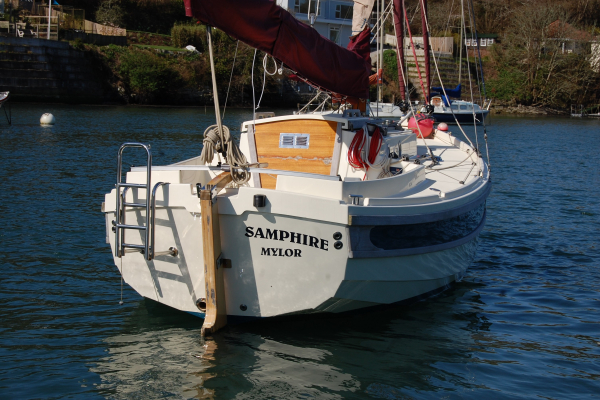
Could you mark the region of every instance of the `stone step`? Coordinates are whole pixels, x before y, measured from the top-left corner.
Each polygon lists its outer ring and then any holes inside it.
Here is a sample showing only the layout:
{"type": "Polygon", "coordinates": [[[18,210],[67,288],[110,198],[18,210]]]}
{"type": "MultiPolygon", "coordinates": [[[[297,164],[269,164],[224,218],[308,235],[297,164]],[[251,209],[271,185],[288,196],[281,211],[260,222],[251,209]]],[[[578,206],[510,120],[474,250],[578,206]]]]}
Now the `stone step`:
{"type": "Polygon", "coordinates": [[[12,69],[2,68],[5,64],[0,64],[0,77],[9,78],[33,78],[75,80],[95,79],[93,75],[86,71],[68,72],[70,71],[58,71],[47,69],[12,69]]]}
{"type": "Polygon", "coordinates": [[[66,57],[47,54],[24,53],[20,53],[0,52],[0,61],[27,61],[48,62],[64,64],[77,63],[90,63],[87,59],[79,57],[74,57],[66,56],[66,57]]]}
{"type": "Polygon", "coordinates": [[[24,86],[16,86],[9,89],[11,93],[11,99],[18,101],[35,102],[64,102],[82,104],[94,104],[102,102],[102,92],[100,91],[81,90],[57,88],[45,88],[42,90],[39,88],[24,86]]]}
{"type": "Polygon", "coordinates": [[[80,79],[74,80],[41,79],[37,78],[18,78],[0,77],[0,86],[3,90],[14,91],[10,88],[17,87],[44,88],[80,89],[83,90],[96,90],[101,89],[101,84],[93,81],[80,79]]]}
{"type": "Polygon", "coordinates": [[[29,54],[46,55],[63,57],[80,58],[85,58],[85,54],[83,52],[71,49],[65,49],[49,48],[34,46],[7,45],[0,42],[0,53],[10,53],[29,54]]]}
{"type": "Polygon", "coordinates": [[[46,62],[22,61],[2,61],[0,65],[3,69],[20,70],[43,70],[63,72],[72,72],[76,73],[89,71],[89,65],[73,64],[54,64],[46,62]]]}

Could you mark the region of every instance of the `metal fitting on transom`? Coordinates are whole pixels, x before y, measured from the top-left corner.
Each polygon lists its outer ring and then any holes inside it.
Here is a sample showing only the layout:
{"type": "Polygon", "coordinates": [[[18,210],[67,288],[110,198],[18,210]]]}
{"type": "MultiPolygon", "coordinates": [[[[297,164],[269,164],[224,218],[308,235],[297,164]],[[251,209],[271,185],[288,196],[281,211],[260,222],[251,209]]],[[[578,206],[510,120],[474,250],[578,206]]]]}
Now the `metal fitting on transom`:
{"type": "Polygon", "coordinates": [[[351,204],[354,205],[360,205],[360,199],[364,196],[360,195],[356,195],[350,194],[349,196],[351,200],[351,204]]]}
{"type": "Polygon", "coordinates": [[[202,312],[206,312],[206,300],[205,298],[201,298],[197,300],[196,303],[197,308],[202,312]]]}
{"type": "Polygon", "coordinates": [[[265,207],[266,203],[266,196],[261,194],[257,195],[254,195],[253,202],[253,206],[257,208],[260,208],[265,207]]]}

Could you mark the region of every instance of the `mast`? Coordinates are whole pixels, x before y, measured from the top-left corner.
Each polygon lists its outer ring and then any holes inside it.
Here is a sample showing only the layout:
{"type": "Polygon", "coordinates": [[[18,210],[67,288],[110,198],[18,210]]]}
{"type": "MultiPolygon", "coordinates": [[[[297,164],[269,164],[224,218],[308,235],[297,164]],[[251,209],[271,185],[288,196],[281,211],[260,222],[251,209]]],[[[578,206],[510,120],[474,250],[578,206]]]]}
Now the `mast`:
{"type": "MultiPolygon", "coordinates": [[[[379,20],[379,31],[377,31],[377,72],[379,75],[379,68],[381,68],[380,63],[379,65],[380,54],[378,54],[382,51],[381,42],[381,33],[383,26],[383,20],[381,17],[381,10],[379,6],[379,0],[377,0],[377,17],[379,20]]],[[[379,113],[379,104],[381,97],[381,86],[378,78],[377,83],[377,101],[378,105],[377,109],[377,113],[379,113]]]]}
{"type": "Polygon", "coordinates": [[[397,42],[397,55],[398,73],[399,87],[402,100],[406,100],[406,93],[404,81],[405,81],[403,68],[404,64],[404,19],[402,15],[403,5],[403,0],[393,0],[394,4],[393,14],[394,16],[395,31],[397,42]]]}
{"type": "Polygon", "coordinates": [[[459,76],[458,83],[460,86],[462,75],[461,77],[462,63],[462,54],[464,42],[463,43],[464,17],[464,7],[463,0],[461,0],[461,17],[460,34],[459,50],[460,48],[459,56],[459,76]]]}
{"type": "Polygon", "coordinates": [[[352,36],[357,35],[362,32],[370,17],[374,4],[374,0],[355,0],[353,9],[352,32],[352,36]]]}
{"type": "Polygon", "coordinates": [[[429,34],[427,26],[427,0],[421,0],[421,6],[422,28],[423,33],[424,53],[424,57],[426,77],[426,93],[424,93],[426,104],[428,104],[430,100],[430,72],[429,53],[430,49],[429,42],[429,34]]]}

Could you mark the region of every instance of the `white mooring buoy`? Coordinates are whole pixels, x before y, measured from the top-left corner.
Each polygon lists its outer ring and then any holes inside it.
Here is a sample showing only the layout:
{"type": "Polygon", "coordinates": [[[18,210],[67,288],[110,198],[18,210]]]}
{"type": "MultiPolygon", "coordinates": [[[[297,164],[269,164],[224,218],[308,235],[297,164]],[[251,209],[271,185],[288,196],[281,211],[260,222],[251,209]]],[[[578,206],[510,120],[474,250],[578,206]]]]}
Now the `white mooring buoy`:
{"type": "Polygon", "coordinates": [[[45,113],[41,116],[40,120],[40,124],[43,125],[54,125],[55,123],[55,117],[50,113],[45,113]]]}

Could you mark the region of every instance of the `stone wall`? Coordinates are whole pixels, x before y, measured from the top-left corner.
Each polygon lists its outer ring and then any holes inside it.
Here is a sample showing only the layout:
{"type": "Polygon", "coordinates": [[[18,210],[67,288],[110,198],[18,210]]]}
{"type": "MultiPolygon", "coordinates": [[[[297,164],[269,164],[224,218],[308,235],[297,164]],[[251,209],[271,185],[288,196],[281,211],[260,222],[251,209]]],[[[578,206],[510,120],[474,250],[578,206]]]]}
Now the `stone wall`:
{"type": "Polygon", "coordinates": [[[61,42],[32,38],[20,38],[0,37],[0,91],[11,91],[11,100],[17,101],[63,102],[70,103],[99,103],[103,101],[104,90],[93,63],[84,52],[73,49],[67,42],[61,42]]]}

